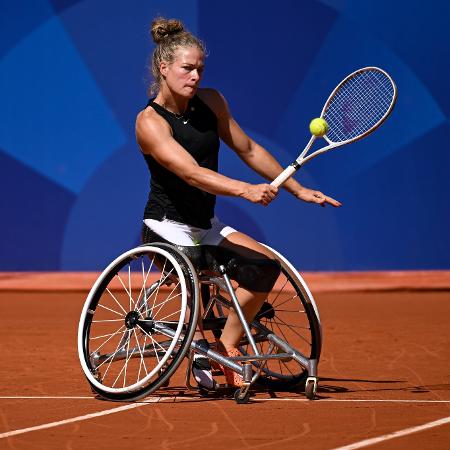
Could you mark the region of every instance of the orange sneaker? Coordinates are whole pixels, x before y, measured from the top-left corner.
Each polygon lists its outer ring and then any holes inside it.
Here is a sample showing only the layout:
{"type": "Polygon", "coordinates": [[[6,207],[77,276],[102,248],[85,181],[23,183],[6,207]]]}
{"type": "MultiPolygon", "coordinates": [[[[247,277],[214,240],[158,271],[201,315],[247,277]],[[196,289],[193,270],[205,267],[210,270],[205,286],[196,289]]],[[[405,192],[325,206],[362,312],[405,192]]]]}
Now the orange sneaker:
{"type": "MultiPolygon", "coordinates": [[[[234,387],[238,388],[243,386],[243,380],[242,376],[226,366],[220,365],[225,377],[227,385],[230,387],[234,387]]],[[[221,354],[226,357],[237,357],[242,355],[237,348],[230,348],[226,349],[224,348],[220,350],[221,354]]]]}

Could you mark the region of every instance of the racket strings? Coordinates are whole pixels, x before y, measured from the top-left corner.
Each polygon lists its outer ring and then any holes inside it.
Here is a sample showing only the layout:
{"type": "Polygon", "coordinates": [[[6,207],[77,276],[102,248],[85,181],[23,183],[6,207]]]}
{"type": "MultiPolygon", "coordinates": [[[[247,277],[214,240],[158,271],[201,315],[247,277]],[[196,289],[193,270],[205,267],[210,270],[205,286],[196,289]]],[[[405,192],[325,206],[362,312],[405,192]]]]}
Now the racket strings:
{"type": "Polygon", "coordinates": [[[383,116],[385,112],[389,108],[390,102],[386,101],[386,89],[383,89],[383,84],[373,82],[373,75],[370,73],[364,73],[361,75],[351,79],[340,88],[329,107],[329,115],[340,140],[352,138],[365,132],[374,126],[383,116]]]}
{"type": "Polygon", "coordinates": [[[341,142],[359,137],[371,130],[381,122],[391,107],[395,96],[394,87],[389,77],[379,70],[370,69],[358,73],[344,82],[334,94],[325,111],[324,118],[330,127],[327,136],[332,142],[341,142]]]}
{"type": "Polygon", "coordinates": [[[341,86],[330,103],[328,109],[325,119],[329,123],[331,132],[334,131],[336,136],[332,139],[329,132],[328,137],[332,140],[340,141],[354,138],[366,132],[376,125],[382,118],[389,108],[390,104],[386,97],[391,98],[388,87],[383,83],[385,79],[380,80],[370,72],[364,72],[349,80],[341,86]]]}

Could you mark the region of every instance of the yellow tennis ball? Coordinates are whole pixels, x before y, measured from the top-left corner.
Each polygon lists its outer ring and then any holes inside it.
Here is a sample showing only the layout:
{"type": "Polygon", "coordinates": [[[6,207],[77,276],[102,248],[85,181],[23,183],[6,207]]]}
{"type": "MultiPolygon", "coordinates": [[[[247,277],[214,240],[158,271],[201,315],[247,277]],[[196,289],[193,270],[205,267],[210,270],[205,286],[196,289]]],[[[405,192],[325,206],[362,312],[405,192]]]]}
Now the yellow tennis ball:
{"type": "Polygon", "coordinates": [[[316,136],[323,136],[327,133],[328,129],[329,128],[327,123],[324,119],[320,118],[314,118],[310,123],[309,128],[311,133],[316,136]]]}

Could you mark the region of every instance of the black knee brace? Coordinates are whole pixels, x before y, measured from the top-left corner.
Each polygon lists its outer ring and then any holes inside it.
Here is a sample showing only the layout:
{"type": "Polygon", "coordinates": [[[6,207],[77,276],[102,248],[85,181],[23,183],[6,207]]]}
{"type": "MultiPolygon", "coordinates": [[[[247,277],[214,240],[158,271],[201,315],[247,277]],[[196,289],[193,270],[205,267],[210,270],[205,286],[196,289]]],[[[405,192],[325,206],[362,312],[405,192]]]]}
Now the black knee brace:
{"type": "Polygon", "coordinates": [[[280,274],[280,265],[278,261],[270,259],[252,259],[239,256],[232,259],[227,266],[227,270],[231,278],[238,282],[240,286],[248,290],[256,292],[270,292],[272,289],[280,274]]]}

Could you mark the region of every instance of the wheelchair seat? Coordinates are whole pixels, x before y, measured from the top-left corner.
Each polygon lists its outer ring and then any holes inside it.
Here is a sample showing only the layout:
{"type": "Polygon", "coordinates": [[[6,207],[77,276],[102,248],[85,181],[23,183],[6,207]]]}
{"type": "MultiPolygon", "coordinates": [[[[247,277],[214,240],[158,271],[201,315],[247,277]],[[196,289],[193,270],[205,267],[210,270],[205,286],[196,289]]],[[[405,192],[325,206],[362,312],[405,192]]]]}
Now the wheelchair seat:
{"type": "Polygon", "coordinates": [[[181,246],[167,241],[144,224],[142,230],[142,240],[144,244],[161,243],[171,245],[187,256],[193,265],[198,274],[203,271],[220,273],[220,266],[224,266],[231,279],[236,280],[240,285],[249,290],[257,292],[267,292],[271,290],[279,275],[280,271],[280,265],[278,261],[267,257],[259,258],[250,258],[243,256],[232,250],[221,246],[205,245],[181,246]]]}

